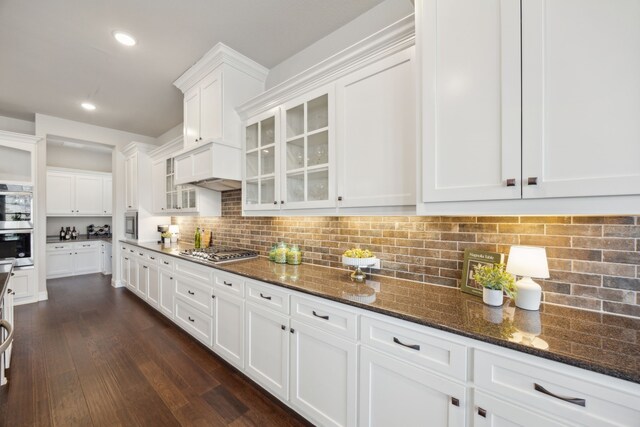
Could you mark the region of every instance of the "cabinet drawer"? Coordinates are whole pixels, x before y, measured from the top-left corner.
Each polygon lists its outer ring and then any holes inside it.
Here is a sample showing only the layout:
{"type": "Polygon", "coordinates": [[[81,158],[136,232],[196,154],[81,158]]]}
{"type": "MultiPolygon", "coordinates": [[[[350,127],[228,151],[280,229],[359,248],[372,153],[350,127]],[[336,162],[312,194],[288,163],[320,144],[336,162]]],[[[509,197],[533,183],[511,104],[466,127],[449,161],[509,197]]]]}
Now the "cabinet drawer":
{"type": "Polygon", "coordinates": [[[177,323],[193,336],[207,345],[212,346],[213,326],[213,321],[211,317],[202,313],[195,308],[188,302],[183,300],[179,297],[175,297],[175,319],[177,323]]]}
{"type": "Polygon", "coordinates": [[[361,320],[361,343],[394,355],[433,371],[464,381],[467,377],[466,371],[467,363],[467,348],[463,345],[452,342],[436,337],[412,327],[407,327],[364,316],[361,320]]]}
{"type": "Polygon", "coordinates": [[[46,248],[47,252],[56,252],[60,251],[64,252],[68,251],[73,248],[73,244],[71,243],[50,243],[45,246],[47,247],[46,248]]]}
{"type": "Polygon", "coordinates": [[[158,262],[160,267],[167,270],[173,270],[174,266],[174,260],[170,257],[165,256],[161,256],[157,255],[158,262]]]}
{"type": "Polygon", "coordinates": [[[156,265],[159,263],[159,255],[155,252],[147,252],[146,255],[146,260],[149,264],[156,265]]]}
{"type": "Polygon", "coordinates": [[[77,242],[73,244],[75,249],[87,249],[100,248],[101,246],[101,242],[97,241],[93,241],[95,242],[77,242]]]}
{"type": "Polygon", "coordinates": [[[612,425],[636,425],[640,419],[640,394],[637,385],[613,379],[599,379],[598,375],[585,371],[584,375],[571,373],[567,368],[560,365],[530,356],[522,355],[531,360],[526,362],[518,358],[509,358],[504,351],[494,353],[475,349],[474,354],[474,380],[477,387],[532,408],[536,408],[542,411],[581,425],[597,426],[612,425]],[[574,399],[573,403],[568,402],[569,398],[574,399]]]}
{"type": "Polygon", "coordinates": [[[232,274],[219,271],[214,272],[214,286],[216,290],[220,290],[235,296],[242,298],[244,297],[244,292],[245,280],[243,277],[232,274]]]}
{"type": "Polygon", "coordinates": [[[180,273],[185,276],[197,279],[208,284],[212,283],[211,282],[212,272],[212,268],[196,264],[196,263],[185,261],[174,261],[174,266],[176,273],[180,273]]]}
{"type": "Polygon", "coordinates": [[[289,293],[282,288],[281,288],[248,280],[246,282],[246,299],[264,307],[268,307],[278,312],[285,314],[289,314],[289,293]]]}
{"type": "Polygon", "coordinates": [[[324,330],[347,338],[353,340],[357,340],[357,314],[343,309],[336,305],[323,303],[316,300],[293,295],[291,301],[292,318],[300,320],[324,330]]]}
{"type": "Polygon", "coordinates": [[[213,298],[212,299],[213,293],[211,287],[200,283],[192,279],[176,275],[175,278],[175,289],[176,295],[181,296],[186,301],[204,313],[210,315],[212,314],[213,298]]]}

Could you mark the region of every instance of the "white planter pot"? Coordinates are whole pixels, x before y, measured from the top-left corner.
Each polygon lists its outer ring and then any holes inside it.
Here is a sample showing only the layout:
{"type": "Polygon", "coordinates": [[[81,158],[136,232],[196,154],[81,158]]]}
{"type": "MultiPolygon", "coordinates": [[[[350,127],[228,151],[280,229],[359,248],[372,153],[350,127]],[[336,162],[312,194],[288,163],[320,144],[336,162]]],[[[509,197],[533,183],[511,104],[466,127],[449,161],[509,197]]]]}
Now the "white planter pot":
{"type": "Polygon", "coordinates": [[[493,306],[501,306],[503,303],[503,290],[495,290],[483,288],[483,302],[488,305],[493,306]]]}
{"type": "Polygon", "coordinates": [[[171,244],[171,239],[169,238],[163,238],[164,244],[166,246],[170,246],[171,244]]]}

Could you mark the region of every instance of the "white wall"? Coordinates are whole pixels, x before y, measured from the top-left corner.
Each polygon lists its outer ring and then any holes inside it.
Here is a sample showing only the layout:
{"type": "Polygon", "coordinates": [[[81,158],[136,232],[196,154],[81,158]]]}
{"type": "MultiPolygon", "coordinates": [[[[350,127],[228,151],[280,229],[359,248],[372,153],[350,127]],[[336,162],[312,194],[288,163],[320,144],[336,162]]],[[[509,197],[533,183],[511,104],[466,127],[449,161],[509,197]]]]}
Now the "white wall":
{"type": "Polygon", "coordinates": [[[266,90],[277,85],[367,37],[414,12],[414,6],[410,0],[386,0],[345,25],[274,67],[269,72],[266,83],[266,90]]]}
{"type": "Polygon", "coordinates": [[[47,149],[47,166],[105,172],[112,172],[112,153],[110,152],[76,148],[57,145],[48,144],[47,149]]]}
{"type": "Polygon", "coordinates": [[[33,135],[35,134],[35,122],[11,118],[10,117],[0,116],[0,130],[4,130],[13,132],[26,134],[33,135]]]}

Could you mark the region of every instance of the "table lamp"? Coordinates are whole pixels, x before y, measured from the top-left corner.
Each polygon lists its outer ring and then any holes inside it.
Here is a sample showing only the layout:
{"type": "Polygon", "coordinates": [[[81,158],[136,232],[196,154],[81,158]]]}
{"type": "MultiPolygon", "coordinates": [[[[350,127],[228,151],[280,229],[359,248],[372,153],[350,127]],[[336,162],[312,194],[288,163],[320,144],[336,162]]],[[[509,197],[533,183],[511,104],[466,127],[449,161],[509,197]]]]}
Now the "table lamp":
{"type": "Polygon", "coordinates": [[[515,302],[517,307],[528,310],[538,310],[540,305],[542,291],[540,285],[533,281],[531,277],[538,278],[549,278],[549,274],[546,253],[545,249],[541,247],[521,246],[512,246],[510,250],[506,271],[517,276],[523,276],[516,283],[517,292],[515,302]]]}
{"type": "Polygon", "coordinates": [[[173,243],[177,242],[178,237],[179,233],[179,226],[177,225],[170,225],[168,231],[172,234],[171,238],[171,242],[173,243]]]}

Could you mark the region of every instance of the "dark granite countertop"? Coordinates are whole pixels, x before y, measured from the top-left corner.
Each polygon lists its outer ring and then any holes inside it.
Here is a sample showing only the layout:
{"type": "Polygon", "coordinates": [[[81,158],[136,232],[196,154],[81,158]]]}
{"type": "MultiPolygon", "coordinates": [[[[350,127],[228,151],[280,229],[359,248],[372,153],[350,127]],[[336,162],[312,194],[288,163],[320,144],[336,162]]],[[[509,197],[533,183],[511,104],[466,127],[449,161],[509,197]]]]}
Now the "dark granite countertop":
{"type": "MultiPolygon", "coordinates": [[[[297,266],[275,264],[262,257],[254,259],[218,264],[200,263],[225,271],[397,318],[531,354],[640,384],[640,319],[549,304],[542,304],[539,312],[518,309],[508,300],[504,306],[496,308],[484,305],[481,298],[463,293],[459,289],[379,276],[375,276],[364,285],[351,282],[347,270],[305,264],[297,266]]],[[[141,243],[129,240],[121,241],[185,260],[178,255],[180,249],[193,247],[175,244],[168,248],[155,243],[141,243]]]]}
{"type": "Polygon", "coordinates": [[[82,241],[106,241],[110,243],[112,242],[112,237],[110,236],[98,237],[100,236],[93,236],[89,237],[85,234],[83,235],[79,235],[77,239],[73,240],[60,240],[59,236],[55,235],[56,236],[46,236],[46,244],[53,243],[70,243],[82,241]]]}
{"type": "Polygon", "coordinates": [[[3,298],[7,290],[9,281],[14,265],[14,260],[4,260],[0,262],[0,300],[3,298]]]}

